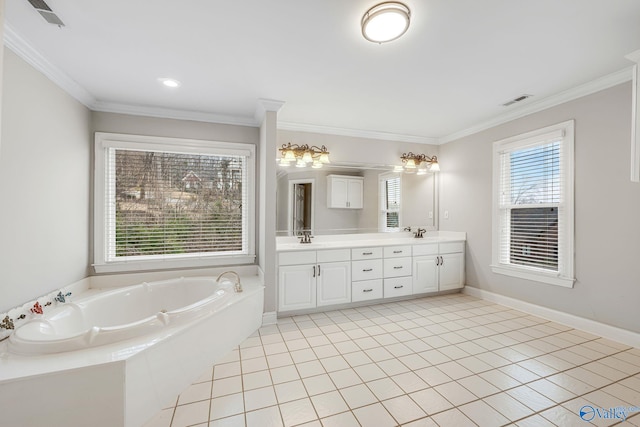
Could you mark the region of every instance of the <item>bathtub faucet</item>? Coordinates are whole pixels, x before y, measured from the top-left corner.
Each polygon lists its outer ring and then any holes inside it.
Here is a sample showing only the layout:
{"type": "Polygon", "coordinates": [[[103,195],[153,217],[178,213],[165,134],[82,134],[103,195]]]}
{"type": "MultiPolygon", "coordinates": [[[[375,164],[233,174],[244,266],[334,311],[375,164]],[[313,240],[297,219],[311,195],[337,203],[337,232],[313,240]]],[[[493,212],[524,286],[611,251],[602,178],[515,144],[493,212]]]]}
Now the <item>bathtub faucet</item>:
{"type": "Polygon", "coordinates": [[[219,283],[221,278],[225,275],[230,274],[234,275],[236,280],[234,284],[234,288],[235,292],[239,292],[238,293],[243,291],[239,275],[234,271],[226,271],[222,273],[221,273],[216,280],[216,283],[219,283]]]}

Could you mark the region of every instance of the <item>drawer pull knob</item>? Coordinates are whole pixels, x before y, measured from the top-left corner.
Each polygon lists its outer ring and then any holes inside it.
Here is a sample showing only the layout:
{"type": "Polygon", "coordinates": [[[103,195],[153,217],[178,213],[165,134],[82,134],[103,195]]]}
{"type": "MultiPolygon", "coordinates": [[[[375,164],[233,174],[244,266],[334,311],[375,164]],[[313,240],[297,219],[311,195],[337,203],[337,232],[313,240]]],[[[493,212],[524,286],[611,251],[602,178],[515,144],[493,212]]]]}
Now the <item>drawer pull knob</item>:
{"type": "Polygon", "coordinates": [[[399,289],[403,288],[403,285],[397,285],[399,286],[394,286],[394,289],[399,289]]]}
{"type": "Polygon", "coordinates": [[[363,252],[362,255],[371,255],[374,253],[370,252],[363,252]]]}
{"type": "Polygon", "coordinates": [[[397,269],[401,269],[404,267],[402,266],[395,266],[392,268],[397,269]]]}
{"type": "Polygon", "coordinates": [[[370,268],[368,269],[364,269],[361,271],[366,272],[370,272],[374,269],[370,268]]]}
{"type": "Polygon", "coordinates": [[[399,254],[403,252],[402,250],[394,250],[393,253],[395,254],[399,254]]]}
{"type": "Polygon", "coordinates": [[[371,292],[374,290],[372,289],[364,289],[363,292],[371,292]]]}

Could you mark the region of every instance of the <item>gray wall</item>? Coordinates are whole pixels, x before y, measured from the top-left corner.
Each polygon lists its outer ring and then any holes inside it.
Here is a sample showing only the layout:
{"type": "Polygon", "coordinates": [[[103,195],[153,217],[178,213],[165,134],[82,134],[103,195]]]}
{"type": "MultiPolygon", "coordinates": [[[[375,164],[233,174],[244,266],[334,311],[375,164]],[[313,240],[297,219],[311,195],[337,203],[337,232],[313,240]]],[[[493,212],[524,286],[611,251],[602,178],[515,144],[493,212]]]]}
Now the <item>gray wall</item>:
{"type": "Polygon", "coordinates": [[[629,180],[630,135],[631,123],[631,84],[626,83],[484,131],[441,146],[439,158],[441,162],[440,230],[464,231],[468,232],[466,271],[467,285],[640,333],[640,219],[640,185],[629,180]],[[575,268],[577,280],[572,290],[495,274],[490,270],[492,235],[492,142],[570,119],[575,119],[575,268]],[[446,210],[450,211],[448,220],[441,214],[446,210]]]}
{"type": "Polygon", "coordinates": [[[0,153],[0,293],[0,312],[19,305],[53,290],[84,278],[88,273],[89,212],[90,198],[90,111],[9,50],[5,50],[2,101],[2,127],[0,153]]]}

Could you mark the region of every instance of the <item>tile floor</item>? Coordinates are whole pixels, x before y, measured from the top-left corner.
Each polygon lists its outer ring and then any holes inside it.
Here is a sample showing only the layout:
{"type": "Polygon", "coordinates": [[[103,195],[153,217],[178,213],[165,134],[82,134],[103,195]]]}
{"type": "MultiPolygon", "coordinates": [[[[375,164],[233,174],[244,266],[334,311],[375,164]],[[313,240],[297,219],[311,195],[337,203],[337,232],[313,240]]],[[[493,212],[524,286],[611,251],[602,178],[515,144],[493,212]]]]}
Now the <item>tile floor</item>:
{"type": "MultiPolygon", "coordinates": [[[[522,427],[581,426],[589,424],[580,417],[580,409],[587,405],[595,409],[640,406],[640,350],[460,293],[279,319],[277,325],[263,327],[181,394],[175,405],[162,411],[145,427],[222,426],[398,426],[518,426],[522,427]]],[[[626,420],[598,415],[586,407],[584,418],[594,417],[590,424],[601,426],[620,425],[640,426],[640,412],[628,411],[626,420]]]]}

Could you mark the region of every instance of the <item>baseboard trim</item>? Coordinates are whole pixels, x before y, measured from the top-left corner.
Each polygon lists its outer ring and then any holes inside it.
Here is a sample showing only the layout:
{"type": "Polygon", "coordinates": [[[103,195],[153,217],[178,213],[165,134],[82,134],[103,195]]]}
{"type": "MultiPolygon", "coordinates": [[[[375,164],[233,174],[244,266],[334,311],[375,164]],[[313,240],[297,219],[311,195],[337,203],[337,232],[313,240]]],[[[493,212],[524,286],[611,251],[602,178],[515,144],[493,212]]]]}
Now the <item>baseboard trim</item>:
{"type": "Polygon", "coordinates": [[[275,312],[267,312],[263,313],[262,320],[262,326],[273,325],[277,324],[277,312],[273,311],[275,312]]]}
{"type": "Polygon", "coordinates": [[[468,295],[499,304],[521,311],[580,330],[631,346],[640,348],[640,334],[635,332],[602,323],[592,320],[548,308],[516,299],[473,287],[465,286],[462,292],[468,295]]]}

